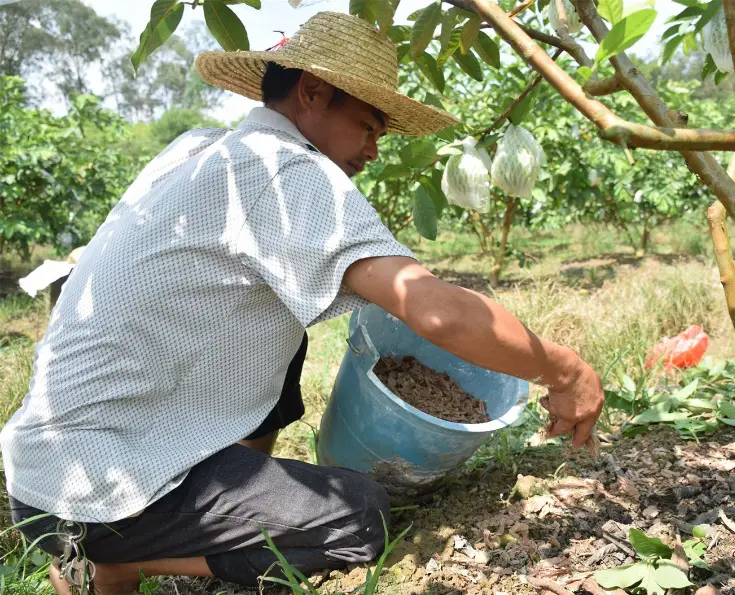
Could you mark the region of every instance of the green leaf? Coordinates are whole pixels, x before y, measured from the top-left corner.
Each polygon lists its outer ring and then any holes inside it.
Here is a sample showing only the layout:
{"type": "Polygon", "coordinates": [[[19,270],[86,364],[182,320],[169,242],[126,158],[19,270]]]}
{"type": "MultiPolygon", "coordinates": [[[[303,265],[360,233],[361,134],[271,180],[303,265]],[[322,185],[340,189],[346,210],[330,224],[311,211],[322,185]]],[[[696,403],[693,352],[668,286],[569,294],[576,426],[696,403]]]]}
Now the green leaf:
{"type": "Polygon", "coordinates": [[[420,183],[426,190],[431,197],[435,207],[437,215],[437,217],[440,217],[448,202],[441,188],[441,173],[437,170],[432,170],[432,177],[426,176],[421,176],[420,183]],[[438,180],[433,172],[439,173],[438,180]]]}
{"type": "Polygon", "coordinates": [[[402,163],[412,168],[420,169],[426,167],[437,160],[437,153],[436,148],[433,142],[427,139],[412,141],[400,151],[400,158],[402,163]]]}
{"type": "Polygon", "coordinates": [[[658,538],[653,538],[649,537],[642,531],[638,529],[630,528],[628,536],[629,541],[638,555],[645,559],[655,557],[661,557],[668,558],[673,554],[674,550],[665,544],[658,538]]]}
{"type": "Polygon", "coordinates": [[[668,560],[660,560],[658,566],[655,570],[654,575],[656,583],[661,587],[665,589],[677,589],[684,588],[692,584],[688,579],[686,575],[682,570],[678,568],[676,564],[668,560]]]}
{"type": "Polygon", "coordinates": [[[598,7],[598,11],[601,16],[613,25],[617,23],[622,19],[623,13],[623,4],[622,0],[600,0],[598,7]]]}
{"type": "Polygon", "coordinates": [[[650,408],[632,419],[631,422],[636,425],[644,425],[654,423],[679,421],[686,419],[690,416],[690,412],[686,411],[681,411],[669,412],[665,411],[660,408],[650,408]]]}
{"type": "Polygon", "coordinates": [[[417,229],[422,236],[432,241],[436,239],[437,233],[437,211],[433,200],[425,188],[420,184],[415,192],[413,209],[414,223],[417,229]]]}
{"type": "Polygon", "coordinates": [[[735,418],[735,405],[728,400],[722,399],[720,402],[719,409],[722,414],[728,418],[735,418]]]}
{"type": "Polygon", "coordinates": [[[683,39],[683,35],[678,35],[668,40],[664,46],[664,49],[662,53],[661,63],[664,64],[670,61],[674,54],[677,48],[680,46],[683,39]]]}
{"type": "Polygon", "coordinates": [[[184,9],[184,4],[175,0],[156,0],[151,9],[151,17],[149,22],[140,37],[139,44],[136,50],[131,57],[131,61],[136,72],[141,64],[174,33],[182,18],[184,9]]]}
{"type": "Polygon", "coordinates": [[[425,51],[421,56],[418,57],[415,61],[424,76],[429,80],[440,93],[444,93],[445,83],[444,74],[437,66],[436,59],[425,51]]]}
{"type": "Polygon", "coordinates": [[[735,419],[731,419],[719,417],[718,420],[719,421],[731,426],[735,426],[735,419]]]}
{"type": "Polygon", "coordinates": [[[400,64],[404,60],[405,56],[409,54],[410,47],[408,43],[404,43],[397,46],[396,50],[397,54],[397,60],[400,64]]]}
{"type": "Polygon", "coordinates": [[[444,51],[448,44],[451,36],[457,23],[457,16],[456,12],[449,10],[443,13],[441,20],[440,45],[442,51],[444,51]]]}
{"type": "Polygon", "coordinates": [[[653,23],[657,14],[655,10],[651,9],[645,9],[634,13],[626,17],[613,26],[609,33],[602,42],[595,57],[595,62],[598,66],[611,57],[629,48],[645,35],[653,23]]]}
{"type": "Polygon", "coordinates": [[[537,88],[526,96],[513,110],[510,115],[511,122],[516,126],[521,124],[528,114],[534,105],[539,93],[539,88],[537,88]]]}
{"type": "Polygon", "coordinates": [[[717,67],[714,62],[713,58],[711,54],[707,54],[704,61],[701,79],[703,81],[711,74],[717,72],[717,67]]]}
{"type": "Polygon", "coordinates": [[[425,92],[425,97],[423,102],[428,105],[431,105],[439,109],[444,110],[444,106],[438,97],[433,94],[429,92],[425,92]]]}
{"type": "Polygon", "coordinates": [[[716,409],[717,407],[712,400],[702,399],[689,399],[681,405],[688,409],[695,411],[711,411],[716,409]]]}
{"type": "Polygon", "coordinates": [[[460,52],[456,52],[453,54],[453,58],[463,70],[465,72],[477,81],[483,81],[483,75],[480,63],[474,53],[471,51],[465,55],[460,52]]]}
{"type": "Polygon", "coordinates": [[[261,0],[223,0],[225,4],[231,5],[234,4],[245,4],[250,6],[256,9],[261,9],[261,0]]]}
{"type": "Polygon", "coordinates": [[[425,51],[432,39],[435,29],[439,25],[442,15],[441,4],[434,2],[422,10],[417,19],[412,29],[410,39],[412,56],[417,59],[425,51]]]}
{"type": "Polygon", "coordinates": [[[442,48],[437,58],[437,68],[442,69],[447,60],[454,54],[459,47],[462,34],[462,30],[458,28],[453,31],[450,36],[445,47],[442,48]]]}
{"type": "Polygon", "coordinates": [[[646,564],[645,567],[642,580],[638,588],[644,589],[648,595],[663,595],[666,591],[656,582],[655,569],[653,564],[646,564]]]}
{"type": "Polygon", "coordinates": [[[384,32],[389,30],[391,28],[398,2],[398,0],[372,0],[376,6],[376,19],[379,29],[384,32]]]}
{"type": "Polygon", "coordinates": [[[404,164],[398,164],[390,163],[386,164],[384,168],[378,177],[378,181],[400,178],[410,174],[411,168],[404,164]]]}
{"type": "Polygon", "coordinates": [[[695,3],[682,11],[676,15],[668,19],[666,23],[672,23],[674,22],[692,19],[699,16],[703,14],[705,10],[705,5],[703,4],[695,3]]]}
{"type": "Polygon", "coordinates": [[[722,4],[722,0],[711,0],[702,15],[697,22],[694,29],[694,33],[700,32],[705,25],[714,17],[721,8],[722,4]]]}
{"type": "Polygon", "coordinates": [[[388,34],[392,41],[397,44],[409,41],[410,38],[411,28],[407,26],[403,25],[393,25],[389,30],[388,34]]]}
{"type": "Polygon", "coordinates": [[[500,54],[498,44],[489,36],[484,31],[479,31],[474,48],[477,53],[482,60],[495,69],[500,69],[500,54]]]}
{"type": "Polygon", "coordinates": [[[474,14],[473,17],[468,20],[463,27],[460,40],[460,49],[463,54],[467,54],[476,43],[482,22],[481,18],[474,14]]]}
{"type": "Polygon", "coordinates": [[[679,33],[681,28],[682,28],[681,24],[675,24],[667,29],[661,36],[661,42],[679,33]]]}
{"type": "Polygon", "coordinates": [[[715,74],[714,77],[715,84],[718,85],[726,78],[727,74],[728,73],[724,72],[718,70],[715,74]]]}
{"type": "Polygon", "coordinates": [[[577,72],[582,79],[583,84],[588,82],[592,75],[592,69],[586,66],[582,66],[578,68],[577,72]]]}
{"type": "Polygon", "coordinates": [[[672,393],[671,397],[679,401],[683,401],[689,398],[693,394],[695,393],[698,387],[698,379],[696,379],[684,387],[672,393]]]}
{"type": "Polygon", "coordinates": [[[207,0],[203,5],[205,19],[207,26],[212,34],[219,43],[226,51],[249,50],[249,42],[247,32],[243,24],[235,13],[220,0],[207,0]]]}
{"type": "Polygon", "coordinates": [[[634,563],[636,564],[626,565],[596,572],[594,574],[594,578],[604,589],[627,588],[641,581],[646,571],[646,565],[642,563],[634,563]]]}
{"type": "Polygon", "coordinates": [[[701,525],[697,525],[693,527],[692,531],[692,535],[700,539],[703,539],[707,537],[707,532],[706,528],[701,525]]]}
{"type": "Polygon", "coordinates": [[[622,379],[622,384],[624,389],[630,393],[636,394],[636,385],[634,380],[628,375],[624,375],[622,379]]]}

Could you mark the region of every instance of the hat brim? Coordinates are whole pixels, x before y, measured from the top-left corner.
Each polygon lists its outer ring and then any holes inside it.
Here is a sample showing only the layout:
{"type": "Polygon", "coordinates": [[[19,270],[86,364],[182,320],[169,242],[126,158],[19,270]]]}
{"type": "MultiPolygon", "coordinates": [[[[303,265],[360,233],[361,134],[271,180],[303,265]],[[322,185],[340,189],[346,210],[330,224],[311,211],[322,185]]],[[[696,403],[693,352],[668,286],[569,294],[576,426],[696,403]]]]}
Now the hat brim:
{"type": "Polygon", "coordinates": [[[276,51],[247,52],[243,51],[232,52],[214,51],[199,54],[195,63],[200,76],[208,83],[242,95],[254,100],[262,101],[261,82],[268,62],[275,62],[287,68],[296,68],[310,72],[334,86],[378,109],[388,116],[387,132],[412,136],[421,136],[435,133],[460,122],[447,112],[412,99],[390,88],[365,81],[358,77],[304,62],[284,49],[276,51]]]}

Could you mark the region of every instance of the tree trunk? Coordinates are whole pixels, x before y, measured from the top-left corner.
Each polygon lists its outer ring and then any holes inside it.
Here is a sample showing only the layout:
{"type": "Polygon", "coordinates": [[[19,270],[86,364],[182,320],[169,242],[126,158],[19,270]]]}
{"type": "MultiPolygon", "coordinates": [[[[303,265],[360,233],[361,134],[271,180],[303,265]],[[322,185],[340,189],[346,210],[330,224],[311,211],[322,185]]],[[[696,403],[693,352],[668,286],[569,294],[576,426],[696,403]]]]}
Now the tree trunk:
{"type": "Polygon", "coordinates": [[[647,219],[644,223],[641,241],[641,255],[644,256],[648,251],[649,242],[650,238],[650,232],[647,219]]]}
{"type": "Polygon", "coordinates": [[[517,199],[511,199],[506,205],[506,209],[503,222],[503,226],[499,252],[496,257],[495,262],[491,271],[490,281],[491,287],[496,288],[499,284],[499,279],[504,263],[508,237],[510,232],[517,203],[517,199]]]}
{"type": "Polygon", "coordinates": [[[488,253],[488,249],[487,236],[483,232],[483,228],[482,223],[480,219],[480,216],[477,212],[473,211],[470,214],[472,222],[472,228],[475,233],[478,237],[479,242],[482,253],[485,257],[488,253]]]}
{"type": "MultiPolygon", "coordinates": [[[[721,201],[716,201],[708,210],[707,215],[715,253],[716,260],[725,296],[729,314],[735,328],[735,263],[733,256],[727,228],[727,213],[721,201]]],[[[728,167],[728,174],[735,179],[735,154],[733,154],[728,167]]]]}

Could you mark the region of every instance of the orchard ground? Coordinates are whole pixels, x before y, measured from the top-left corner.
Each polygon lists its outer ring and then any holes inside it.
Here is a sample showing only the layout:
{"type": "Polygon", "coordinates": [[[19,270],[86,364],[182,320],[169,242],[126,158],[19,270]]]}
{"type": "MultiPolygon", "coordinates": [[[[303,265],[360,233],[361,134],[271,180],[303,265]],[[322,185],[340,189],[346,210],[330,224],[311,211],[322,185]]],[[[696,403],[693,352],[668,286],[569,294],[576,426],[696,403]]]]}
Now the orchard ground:
{"type": "MultiPolygon", "coordinates": [[[[671,544],[678,532],[684,540],[694,524],[709,524],[713,529],[704,558],[712,570],[695,570],[689,575],[696,584],[714,583],[735,593],[735,534],[719,520],[718,511],[735,520],[735,427],[723,426],[694,440],[685,440],[672,428],[658,425],[632,437],[615,434],[621,415],[608,407],[602,417],[611,433],[598,460],[583,451],[570,451],[563,442],[545,443],[540,439],[541,418],[534,401],[529,407],[524,424],[497,434],[472,458],[460,476],[427,503],[394,512],[392,533],[413,524],[405,539],[389,557],[377,591],[384,594],[461,594],[533,592],[528,577],[547,578],[575,592],[590,571],[632,562],[625,542],[628,528],[634,526],[671,544]]],[[[444,232],[436,243],[419,240],[414,230],[400,237],[434,273],[445,279],[493,296],[540,335],[575,348],[614,386],[631,381],[637,386],[662,384],[662,377],[646,375],[643,365],[648,348],[664,336],[675,335],[691,324],[701,324],[711,336],[710,356],[735,360],[735,334],[729,321],[704,221],[682,222],[655,231],[649,255],[638,257],[615,231],[601,226],[575,227],[557,231],[514,230],[511,244],[525,255],[525,267],[512,260],[498,289],[491,289],[487,280],[493,263],[481,254],[475,236],[444,232]]],[[[32,299],[18,292],[16,279],[41,260],[44,251],[36,250],[30,263],[6,263],[0,270],[0,420],[3,424],[22,401],[30,376],[34,344],[43,334],[47,317],[46,298],[32,299]]],[[[313,461],[312,428],[317,428],[344,350],[348,317],[342,317],[310,329],[310,347],[302,382],[307,411],[304,422],[292,425],[280,436],[276,455],[313,461]]],[[[0,541],[6,593],[51,593],[45,578],[47,558],[37,553],[28,558],[23,572],[11,570],[26,547],[11,530],[0,541]]],[[[236,587],[209,580],[164,579],[145,581],[145,593],[247,593],[236,587]]],[[[365,580],[366,568],[356,567],[313,579],[322,593],[349,592],[365,580]]],[[[2,528],[8,527],[7,501],[3,494],[0,508],[2,528]]],[[[727,394],[735,393],[732,381],[720,389],[727,394]]]]}

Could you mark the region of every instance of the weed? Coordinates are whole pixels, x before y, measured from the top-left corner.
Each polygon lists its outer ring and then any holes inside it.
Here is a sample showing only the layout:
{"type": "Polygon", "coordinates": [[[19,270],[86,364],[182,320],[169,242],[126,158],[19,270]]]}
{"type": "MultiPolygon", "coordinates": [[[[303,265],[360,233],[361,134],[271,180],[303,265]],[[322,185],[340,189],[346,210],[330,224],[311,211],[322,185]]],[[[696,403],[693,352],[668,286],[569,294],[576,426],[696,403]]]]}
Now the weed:
{"type": "MultiPolygon", "coordinates": [[[[260,529],[267,544],[266,548],[276,556],[277,560],[260,580],[275,583],[288,587],[293,594],[299,594],[320,595],[321,591],[314,586],[303,573],[289,563],[285,557],[278,549],[271,538],[265,530],[260,529]],[[275,566],[279,566],[286,579],[267,575],[275,566]]],[[[380,576],[386,559],[399,543],[411,529],[411,525],[404,529],[394,540],[390,541],[387,525],[381,511],[381,517],[385,534],[384,551],[375,564],[374,569],[368,568],[365,582],[351,591],[348,595],[374,595],[380,580],[380,576]]]]}
{"type": "Polygon", "coordinates": [[[679,589],[692,585],[687,575],[689,566],[708,567],[701,558],[707,548],[704,538],[706,534],[701,527],[695,527],[695,536],[677,548],[669,547],[659,539],[649,537],[638,529],[633,528],[629,530],[629,541],[641,561],[635,563],[596,572],[595,579],[604,589],[627,588],[644,591],[649,595],[661,595],[669,589],[679,589]]]}

